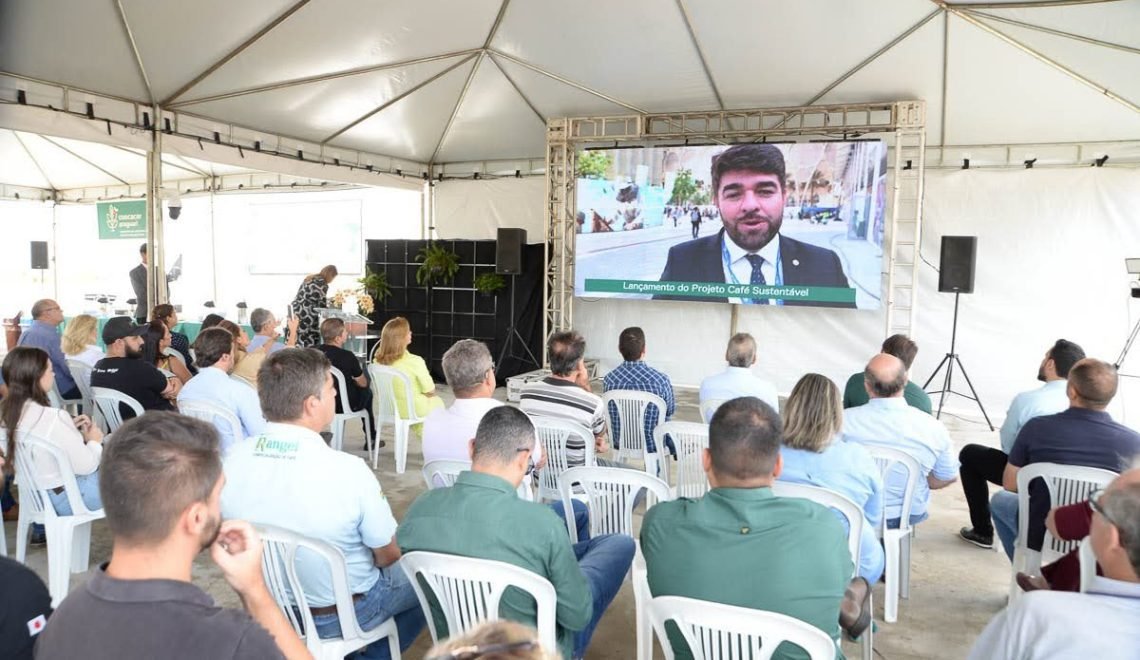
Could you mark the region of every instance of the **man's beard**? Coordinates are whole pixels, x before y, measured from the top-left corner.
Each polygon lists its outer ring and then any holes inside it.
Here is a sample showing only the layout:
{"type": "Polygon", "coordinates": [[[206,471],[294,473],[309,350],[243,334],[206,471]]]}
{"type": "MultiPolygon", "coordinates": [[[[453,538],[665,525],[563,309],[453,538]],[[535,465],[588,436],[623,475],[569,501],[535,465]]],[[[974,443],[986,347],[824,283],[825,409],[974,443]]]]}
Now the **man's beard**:
{"type": "Polygon", "coordinates": [[[124,347],[125,357],[131,359],[141,359],[143,355],[143,351],[140,349],[134,349],[129,346],[124,347]]]}
{"type": "Polygon", "coordinates": [[[202,550],[206,550],[215,543],[219,535],[222,522],[220,515],[209,521],[200,540],[202,550]]]}
{"type": "Polygon", "coordinates": [[[1042,382],[1046,382],[1046,378],[1044,370],[1044,362],[1039,366],[1039,370],[1037,376],[1037,380],[1042,382]]]}

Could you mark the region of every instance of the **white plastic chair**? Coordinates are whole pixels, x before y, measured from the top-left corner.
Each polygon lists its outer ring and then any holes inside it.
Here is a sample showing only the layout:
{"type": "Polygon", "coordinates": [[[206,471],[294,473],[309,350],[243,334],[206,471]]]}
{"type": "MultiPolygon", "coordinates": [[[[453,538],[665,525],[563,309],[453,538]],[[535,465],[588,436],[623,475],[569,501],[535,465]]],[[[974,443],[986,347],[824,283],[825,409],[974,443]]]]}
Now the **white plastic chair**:
{"type": "Polygon", "coordinates": [[[584,466],[596,466],[595,437],[586,428],[574,422],[542,416],[530,416],[547,462],[543,469],[538,471],[538,486],[537,499],[541,502],[553,501],[561,499],[559,476],[570,467],[567,446],[568,442],[573,438],[584,444],[585,450],[584,466]]]}
{"type": "Polygon", "coordinates": [[[351,590],[348,585],[346,564],[342,552],[334,546],[278,527],[258,525],[257,529],[262,539],[262,570],[266,584],[278,606],[316,660],[339,660],[359,649],[387,637],[391,657],[395,660],[400,658],[400,647],[395,620],[391,618],[369,632],[362,630],[356,616],[351,590]],[[312,614],[297,571],[297,556],[300,549],[317,555],[328,565],[342,637],[322,639],[317,635],[312,614]]]}
{"type": "Polygon", "coordinates": [[[364,421],[365,431],[365,440],[371,447],[370,452],[373,456],[373,467],[378,463],[379,443],[370,441],[372,434],[372,427],[367,410],[351,411],[348,394],[346,377],[340,370],[331,366],[330,370],[338,389],[342,409],[342,413],[336,413],[331,425],[332,435],[330,446],[337,451],[342,451],[346,423],[353,419],[360,419],[364,421]]]}
{"type": "Polygon", "coordinates": [[[1045,482],[1049,495],[1051,509],[1087,500],[1093,490],[1107,486],[1118,474],[1109,470],[1083,466],[1064,465],[1052,463],[1034,463],[1017,470],[1018,502],[1018,531],[1012,563],[1010,595],[1010,603],[1015,602],[1022,593],[1016,582],[1016,575],[1019,571],[1037,575],[1041,566],[1057,559],[1078,547],[1079,541],[1066,541],[1056,538],[1046,529],[1042,551],[1030,550],[1027,546],[1029,518],[1029,491],[1031,482],[1040,477],[1045,482]]]}
{"type": "MultiPolygon", "coordinates": [[[[703,449],[708,448],[709,428],[707,424],[690,422],[669,421],[657,426],[654,432],[654,441],[659,448],[665,446],[665,436],[668,435],[672,440],[677,453],[677,464],[673,489],[676,497],[699,498],[709,490],[708,480],[703,468],[702,457],[703,449]]],[[[663,475],[668,482],[668,469],[663,475]]]]}
{"type": "Polygon", "coordinates": [[[897,622],[899,598],[909,599],[911,545],[914,529],[910,522],[914,495],[919,479],[924,477],[916,459],[898,449],[867,443],[863,443],[875,461],[885,482],[889,473],[896,468],[906,473],[906,480],[901,507],[899,529],[887,529],[885,515],[879,529],[879,536],[883,539],[886,563],[885,570],[885,587],[884,620],[889,623],[897,622]]]}
{"type": "Polygon", "coordinates": [[[833,660],[836,654],[836,644],[827,633],[801,620],[778,613],[733,606],[708,601],[672,596],[662,596],[651,599],[648,605],[648,613],[654,632],[660,641],[666,660],[673,660],[675,655],[666,633],[665,623],[670,620],[676,625],[696,660],[735,660],[743,658],[754,660],[769,660],[781,643],[788,642],[804,649],[812,660],[833,660]]]}
{"type": "Polygon", "coordinates": [[[124,422],[119,404],[127,405],[134,413],[135,417],[141,416],[144,412],[142,405],[135,399],[114,389],[99,387],[91,387],[93,403],[105,420],[108,432],[113,433],[119,429],[124,422]]]}
{"type": "MultiPolygon", "coordinates": [[[[443,459],[438,459],[428,462],[422,469],[422,474],[429,490],[437,488],[449,487],[453,485],[461,472],[470,470],[472,464],[468,461],[463,461],[443,459]]],[[[518,498],[533,501],[533,493],[528,480],[524,479],[520,484],[517,490],[518,498]]]]}
{"type": "MultiPolygon", "coordinates": [[[[861,539],[865,519],[861,507],[844,495],[826,488],[784,481],[775,481],[772,487],[775,494],[779,497],[800,498],[809,500],[839,512],[848,523],[848,547],[853,563],[853,577],[858,575],[861,557],[861,539]]],[[[863,660],[871,660],[873,656],[873,624],[866,629],[860,638],[863,660]]],[[[868,606],[871,612],[874,611],[872,597],[868,596],[868,606]]]]}
{"type": "Polygon", "coordinates": [[[1080,574],[1079,591],[1083,593],[1087,592],[1097,574],[1097,560],[1092,545],[1091,538],[1087,537],[1080,542],[1079,550],[1080,574]]]}
{"type": "Polygon", "coordinates": [[[554,586],[545,578],[517,566],[503,562],[430,552],[414,551],[403,555],[399,563],[408,576],[424,612],[433,641],[437,643],[450,637],[461,635],[480,623],[498,620],[500,599],[507,588],[514,587],[528,593],[536,602],[536,628],[540,644],[547,649],[557,649],[555,618],[557,600],[554,586]],[[431,607],[432,599],[437,602],[447,626],[446,635],[437,630],[431,607]],[[433,598],[428,598],[428,590],[433,598]]]}
{"type": "Polygon", "coordinates": [[[656,452],[649,453],[645,430],[645,420],[651,406],[656,408],[658,425],[665,421],[666,403],[661,397],[647,392],[632,390],[612,390],[602,395],[604,415],[607,433],[614,448],[614,461],[620,461],[632,458],[643,459],[645,472],[657,477],[663,449],[659,445],[656,452]],[[615,412],[617,427],[615,431],[615,412]]]}
{"type": "Polygon", "coordinates": [[[94,422],[105,429],[105,424],[94,407],[90,383],[92,368],[87,364],[75,359],[66,359],[66,365],[81,394],[81,403],[84,413],[89,415],[94,422]]]}
{"type": "MultiPolygon", "coordinates": [[[[406,468],[409,437],[411,427],[424,421],[415,414],[414,393],[410,378],[405,374],[393,368],[373,363],[368,366],[374,395],[373,402],[376,412],[374,419],[377,426],[377,439],[384,422],[391,422],[394,427],[396,473],[403,474],[406,468]],[[403,385],[409,418],[400,417],[394,385],[398,379],[403,385]]],[[[373,450],[373,470],[377,467],[379,447],[373,450]]]]}
{"type": "Polygon", "coordinates": [[[647,509],[656,503],[673,499],[670,488],[667,483],[658,478],[640,471],[614,467],[570,467],[559,476],[559,485],[567,525],[572,543],[578,542],[573,506],[573,488],[576,484],[583,489],[588,510],[591,537],[607,534],[623,534],[636,538],[633,527],[633,511],[638,494],[643,488],[655,499],[646,503],[647,509]]]}
{"type": "Polygon", "coordinates": [[[181,362],[183,366],[186,366],[186,359],[184,355],[180,352],[172,347],[168,347],[163,351],[163,355],[174,358],[181,362]]]}
{"type": "Polygon", "coordinates": [[[652,598],[647,579],[647,567],[640,546],[640,541],[635,538],[635,552],[631,567],[631,580],[635,603],[636,660],[652,660],[652,626],[648,612],[648,603],[652,598]]]}
{"type": "Polygon", "coordinates": [[[83,501],[75,476],[65,452],[53,444],[35,436],[21,433],[18,437],[15,460],[17,478],[21,486],[21,504],[17,526],[16,560],[25,562],[29,532],[33,523],[44,524],[47,540],[49,587],[53,608],[68,594],[71,573],[86,572],[89,567],[91,522],[104,518],[103,509],[89,510],[83,501]],[[40,483],[36,466],[45,462],[52,463],[62,478],[65,492],[73,514],[69,516],[57,515],[44,487],[40,483]]]}
{"type": "Polygon", "coordinates": [[[58,383],[53,379],[52,390],[48,393],[50,402],[52,407],[65,410],[72,415],[78,414],[78,410],[83,402],[83,398],[73,399],[64,399],[58,387],[58,383]]]}
{"type": "Polygon", "coordinates": [[[219,431],[226,430],[230,435],[232,444],[222,448],[223,453],[227,452],[231,446],[245,439],[245,433],[241,422],[237,415],[230,410],[214,402],[197,399],[186,400],[179,398],[178,409],[181,414],[201,420],[215,426],[219,431]]]}
{"type": "Polygon", "coordinates": [[[724,399],[708,399],[700,402],[699,406],[702,420],[707,424],[711,422],[711,418],[718,408],[728,400],[724,399]]]}

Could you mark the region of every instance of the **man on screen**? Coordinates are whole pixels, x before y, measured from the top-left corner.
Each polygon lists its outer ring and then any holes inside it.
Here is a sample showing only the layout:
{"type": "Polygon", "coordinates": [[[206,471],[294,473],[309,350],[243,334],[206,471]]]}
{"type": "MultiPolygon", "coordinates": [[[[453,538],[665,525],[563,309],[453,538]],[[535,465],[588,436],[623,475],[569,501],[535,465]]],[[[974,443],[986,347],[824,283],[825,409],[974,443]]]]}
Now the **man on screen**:
{"type": "MultiPolygon", "coordinates": [[[[724,228],[715,235],[694,239],[671,248],[660,281],[699,282],[785,286],[850,287],[839,259],[832,250],[811,245],[780,234],[786,198],[784,156],[776,146],[768,144],[744,144],[733,146],[712,158],[711,173],[714,201],[720,213],[724,228]]],[[[656,295],[655,300],[688,300],[817,306],[821,303],[764,299],[656,295]]]]}

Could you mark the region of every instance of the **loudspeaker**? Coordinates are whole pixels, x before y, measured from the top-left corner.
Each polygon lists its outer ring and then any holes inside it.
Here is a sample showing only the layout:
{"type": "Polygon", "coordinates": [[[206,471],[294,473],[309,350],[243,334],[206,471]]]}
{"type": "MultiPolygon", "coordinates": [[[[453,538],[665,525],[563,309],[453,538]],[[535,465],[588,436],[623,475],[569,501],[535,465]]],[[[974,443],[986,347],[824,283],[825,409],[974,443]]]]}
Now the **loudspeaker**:
{"type": "Polygon", "coordinates": [[[522,251],[526,241],[526,230],[519,228],[499,228],[497,232],[496,255],[496,273],[505,274],[520,274],[522,270],[522,251]]]}
{"type": "Polygon", "coordinates": [[[31,267],[33,269],[45,270],[49,268],[48,249],[48,243],[45,241],[30,241],[31,267]]]}
{"type": "Polygon", "coordinates": [[[939,287],[940,292],[972,293],[974,286],[975,266],[977,243],[977,236],[943,236],[941,244],[939,287]]]}

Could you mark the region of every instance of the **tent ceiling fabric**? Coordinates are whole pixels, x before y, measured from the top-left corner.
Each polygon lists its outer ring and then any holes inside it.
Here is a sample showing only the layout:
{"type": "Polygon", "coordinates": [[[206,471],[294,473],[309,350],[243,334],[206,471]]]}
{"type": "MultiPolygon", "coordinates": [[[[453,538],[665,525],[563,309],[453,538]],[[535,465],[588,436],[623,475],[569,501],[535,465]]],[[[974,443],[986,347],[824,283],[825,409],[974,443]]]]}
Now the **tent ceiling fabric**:
{"type": "MultiPolygon", "coordinates": [[[[546,119],[556,117],[783,106],[835,102],[872,102],[917,98],[927,100],[928,143],[954,145],[1133,140],[1140,132],[1140,0],[1111,0],[1073,4],[911,0],[789,0],[761,4],[751,0],[581,0],[572,4],[527,0],[264,0],[256,3],[201,0],[190,8],[173,0],[122,0],[95,2],[75,0],[0,1],[0,70],[142,101],[152,99],[213,120],[244,125],[308,141],[426,163],[543,157],[546,119]],[[1039,51],[1052,65],[1009,42],[1039,51]],[[126,26],[139,50],[137,62],[126,26]]],[[[7,154],[11,137],[0,137],[7,154]]]]}

